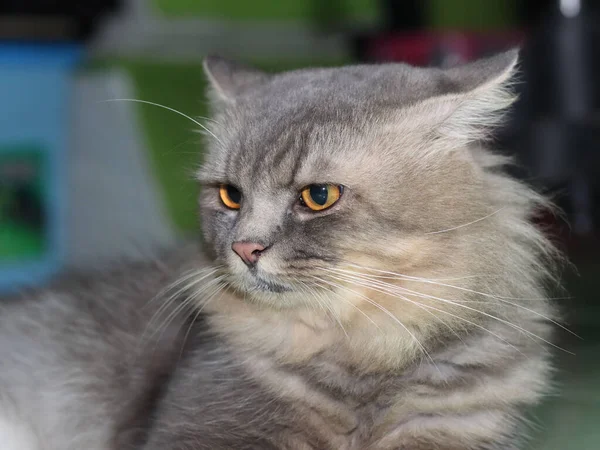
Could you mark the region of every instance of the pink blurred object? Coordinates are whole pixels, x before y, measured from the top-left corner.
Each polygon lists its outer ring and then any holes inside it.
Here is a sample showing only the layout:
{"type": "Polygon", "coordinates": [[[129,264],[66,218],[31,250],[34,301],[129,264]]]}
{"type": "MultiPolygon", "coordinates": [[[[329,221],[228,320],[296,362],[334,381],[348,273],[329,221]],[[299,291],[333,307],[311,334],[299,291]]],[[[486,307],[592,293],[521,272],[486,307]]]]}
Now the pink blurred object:
{"type": "Polygon", "coordinates": [[[364,55],[369,61],[397,61],[419,66],[425,66],[434,65],[447,67],[469,61],[516,46],[522,45],[525,39],[525,33],[520,31],[496,32],[473,32],[447,31],[445,32],[422,32],[383,34],[367,38],[364,55]]]}

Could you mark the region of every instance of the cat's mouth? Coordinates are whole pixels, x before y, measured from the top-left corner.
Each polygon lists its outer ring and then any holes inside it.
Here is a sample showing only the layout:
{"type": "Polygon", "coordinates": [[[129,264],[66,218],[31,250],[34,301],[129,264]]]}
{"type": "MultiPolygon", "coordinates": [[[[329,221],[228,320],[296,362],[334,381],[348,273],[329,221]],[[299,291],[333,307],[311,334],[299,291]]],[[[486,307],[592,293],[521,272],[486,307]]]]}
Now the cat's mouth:
{"type": "Polygon", "coordinates": [[[255,294],[262,298],[262,294],[283,294],[296,292],[297,288],[294,283],[290,283],[285,275],[272,274],[258,267],[254,267],[249,270],[245,267],[241,270],[236,270],[237,268],[231,270],[229,282],[237,289],[248,294],[255,294]]]}
{"type": "Polygon", "coordinates": [[[292,292],[296,290],[294,286],[283,280],[268,273],[254,269],[235,274],[234,275],[231,281],[240,289],[248,293],[272,293],[276,294],[292,292]]]}

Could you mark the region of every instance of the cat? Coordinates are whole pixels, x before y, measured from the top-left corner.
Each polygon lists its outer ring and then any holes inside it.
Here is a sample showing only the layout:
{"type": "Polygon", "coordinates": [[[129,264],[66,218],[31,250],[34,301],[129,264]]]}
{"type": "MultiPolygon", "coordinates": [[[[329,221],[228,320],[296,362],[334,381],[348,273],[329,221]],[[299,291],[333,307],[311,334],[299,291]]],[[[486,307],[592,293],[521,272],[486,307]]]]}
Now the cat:
{"type": "Polygon", "coordinates": [[[532,219],[549,205],[545,198],[506,174],[507,159],[485,148],[515,98],[511,90],[518,64],[517,49],[446,70],[393,64],[300,70],[271,74],[212,55],[204,60],[213,115],[204,127],[208,148],[197,177],[202,186],[199,202],[203,243],[181,245],[144,262],[116,265],[107,272],[68,277],[50,287],[4,300],[0,313],[0,441],[4,450],[198,450],[202,449],[387,450],[517,450],[524,445],[524,412],[547,394],[550,385],[552,337],[558,318],[547,289],[556,282],[560,256],[532,219]]]}

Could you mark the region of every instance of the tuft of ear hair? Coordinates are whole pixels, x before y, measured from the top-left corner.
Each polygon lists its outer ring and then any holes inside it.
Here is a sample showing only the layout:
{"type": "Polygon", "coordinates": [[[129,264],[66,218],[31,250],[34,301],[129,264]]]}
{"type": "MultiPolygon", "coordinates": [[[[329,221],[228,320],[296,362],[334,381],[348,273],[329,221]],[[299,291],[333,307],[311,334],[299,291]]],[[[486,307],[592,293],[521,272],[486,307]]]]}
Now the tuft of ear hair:
{"type": "Polygon", "coordinates": [[[203,62],[203,68],[209,82],[209,95],[213,102],[222,103],[234,103],[237,96],[243,93],[246,88],[260,84],[268,79],[269,75],[264,72],[241,63],[218,56],[213,54],[206,57],[203,62]]]}
{"type": "Polygon", "coordinates": [[[444,71],[442,75],[445,82],[457,87],[452,93],[430,98],[410,108],[405,114],[417,115],[422,118],[419,122],[433,130],[441,137],[453,140],[455,145],[460,146],[489,138],[492,131],[502,123],[508,109],[517,98],[513,89],[518,62],[519,50],[514,49],[503,53],[444,71]]]}

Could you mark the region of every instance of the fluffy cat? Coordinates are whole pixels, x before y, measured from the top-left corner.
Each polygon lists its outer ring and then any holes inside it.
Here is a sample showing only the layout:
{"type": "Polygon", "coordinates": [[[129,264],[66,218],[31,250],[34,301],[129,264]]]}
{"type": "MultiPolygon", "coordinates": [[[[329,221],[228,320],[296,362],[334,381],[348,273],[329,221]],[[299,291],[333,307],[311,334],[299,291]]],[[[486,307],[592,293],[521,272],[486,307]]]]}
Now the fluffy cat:
{"type": "Polygon", "coordinates": [[[481,147],[514,99],[510,89],[518,55],[513,51],[450,70],[416,68],[401,64],[302,70],[270,75],[214,56],[204,60],[215,118],[206,127],[208,150],[198,178],[203,187],[199,200],[204,240],[201,253],[193,246],[174,249],[149,262],[119,266],[107,273],[68,279],[45,290],[3,301],[0,314],[0,441],[4,450],[198,450],[202,449],[393,450],[505,450],[522,448],[524,408],[539,401],[549,386],[551,331],[557,323],[544,286],[552,280],[556,250],[530,221],[546,200],[504,173],[505,159],[481,147]]]}

